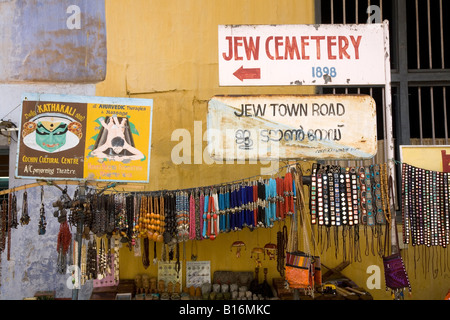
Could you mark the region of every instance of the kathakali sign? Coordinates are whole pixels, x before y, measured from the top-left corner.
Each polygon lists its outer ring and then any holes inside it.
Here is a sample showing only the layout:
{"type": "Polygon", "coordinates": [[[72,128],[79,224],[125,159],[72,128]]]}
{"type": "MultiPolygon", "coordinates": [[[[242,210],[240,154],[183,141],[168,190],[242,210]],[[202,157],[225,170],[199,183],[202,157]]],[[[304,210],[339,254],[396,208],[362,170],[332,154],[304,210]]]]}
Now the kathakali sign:
{"type": "Polygon", "coordinates": [[[326,160],[369,159],[374,157],[377,152],[377,138],[376,105],[372,97],[365,95],[298,95],[286,96],[268,95],[266,96],[216,96],[209,101],[207,122],[208,128],[208,150],[211,158],[221,160],[270,160],[293,159],[322,159],[326,160]]]}
{"type": "Polygon", "coordinates": [[[22,105],[22,116],[19,134],[20,138],[16,167],[16,177],[20,178],[112,181],[133,182],[149,182],[151,132],[153,101],[149,99],[137,99],[41,94],[24,94],[22,105]]]}

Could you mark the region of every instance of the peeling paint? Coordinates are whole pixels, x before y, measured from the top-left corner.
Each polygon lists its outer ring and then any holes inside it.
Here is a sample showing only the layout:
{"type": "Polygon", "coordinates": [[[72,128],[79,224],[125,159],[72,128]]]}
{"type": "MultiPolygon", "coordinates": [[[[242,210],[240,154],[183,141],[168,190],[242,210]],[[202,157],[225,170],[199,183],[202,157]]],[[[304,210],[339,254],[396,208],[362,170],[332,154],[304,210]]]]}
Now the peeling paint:
{"type": "Polygon", "coordinates": [[[94,0],[90,1],[76,0],[71,1],[70,5],[78,6],[82,11],[80,15],[80,29],[69,29],[66,24],[66,20],[71,16],[65,12],[69,5],[66,1],[52,0],[45,1],[45,5],[37,1],[29,0],[18,0],[5,4],[0,5],[7,10],[0,10],[0,17],[2,33],[2,45],[0,49],[1,65],[6,67],[0,68],[0,82],[33,81],[83,83],[94,83],[104,80],[106,73],[106,42],[105,9],[104,0],[94,0]]]}

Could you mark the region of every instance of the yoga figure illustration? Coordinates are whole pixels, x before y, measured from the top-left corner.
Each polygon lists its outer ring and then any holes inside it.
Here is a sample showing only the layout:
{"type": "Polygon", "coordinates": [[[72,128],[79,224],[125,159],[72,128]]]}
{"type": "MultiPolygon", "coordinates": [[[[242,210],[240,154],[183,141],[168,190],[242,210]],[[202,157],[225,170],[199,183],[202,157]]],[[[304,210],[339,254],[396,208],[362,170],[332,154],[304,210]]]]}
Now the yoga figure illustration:
{"type": "MultiPolygon", "coordinates": [[[[127,127],[127,118],[118,119],[116,115],[112,115],[107,124],[103,117],[99,119],[100,122],[105,130],[107,131],[106,136],[106,141],[91,152],[91,155],[100,158],[105,158],[116,161],[133,160],[140,160],[144,158],[144,154],[126,141],[125,134],[125,130],[127,127]]],[[[105,134],[105,131],[104,133],[99,135],[99,140],[105,134]]]]}

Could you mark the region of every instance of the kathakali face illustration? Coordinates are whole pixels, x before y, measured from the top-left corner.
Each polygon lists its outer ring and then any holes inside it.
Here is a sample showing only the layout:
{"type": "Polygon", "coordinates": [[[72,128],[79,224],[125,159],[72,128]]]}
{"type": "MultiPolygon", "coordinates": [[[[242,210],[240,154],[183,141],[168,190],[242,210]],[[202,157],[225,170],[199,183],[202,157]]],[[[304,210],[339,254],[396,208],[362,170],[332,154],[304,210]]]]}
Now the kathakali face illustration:
{"type": "Polygon", "coordinates": [[[75,147],[79,142],[82,137],[82,126],[80,123],[66,117],[61,117],[51,115],[53,116],[39,116],[24,124],[22,134],[24,144],[33,149],[52,153],[69,149],[75,147]]]}

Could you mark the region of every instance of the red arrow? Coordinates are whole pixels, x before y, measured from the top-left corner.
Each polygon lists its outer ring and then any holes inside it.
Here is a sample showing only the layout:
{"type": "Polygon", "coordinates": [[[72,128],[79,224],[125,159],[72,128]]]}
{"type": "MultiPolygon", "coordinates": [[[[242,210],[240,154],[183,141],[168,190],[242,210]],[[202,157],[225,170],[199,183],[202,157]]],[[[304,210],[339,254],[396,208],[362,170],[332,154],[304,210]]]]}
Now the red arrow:
{"type": "Polygon", "coordinates": [[[261,75],[260,68],[250,68],[244,69],[244,67],[242,65],[233,75],[237,77],[238,79],[242,81],[245,79],[260,79],[261,77],[261,75]]]}

